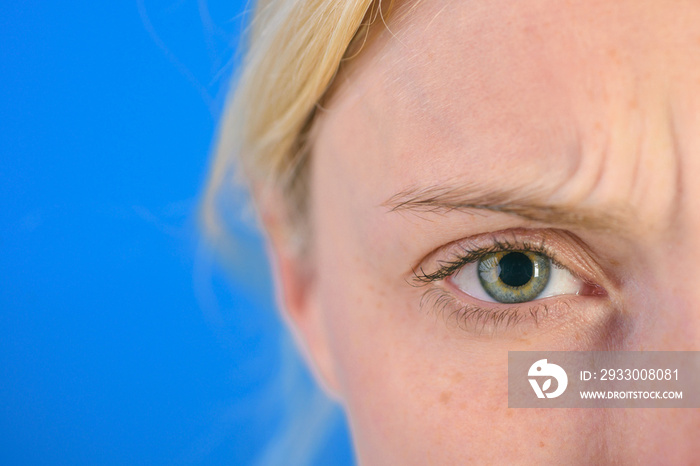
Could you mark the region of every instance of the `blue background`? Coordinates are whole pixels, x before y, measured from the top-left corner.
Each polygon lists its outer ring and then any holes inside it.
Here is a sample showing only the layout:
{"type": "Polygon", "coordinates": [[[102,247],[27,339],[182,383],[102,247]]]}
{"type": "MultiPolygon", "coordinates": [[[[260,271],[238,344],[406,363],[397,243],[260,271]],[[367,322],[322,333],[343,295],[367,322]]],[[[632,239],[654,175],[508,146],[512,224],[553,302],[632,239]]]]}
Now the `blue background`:
{"type": "MultiPolygon", "coordinates": [[[[214,134],[236,58],[236,39],[242,30],[244,2],[215,0],[83,2],[22,1],[0,3],[0,342],[0,464],[250,464],[267,450],[267,442],[306,409],[290,406],[289,399],[301,399],[279,383],[290,369],[313,391],[307,375],[292,354],[273,307],[267,267],[257,234],[246,222],[237,221],[238,245],[246,259],[221,264],[197,232],[197,205],[205,178],[214,134]]],[[[352,459],[345,427],[336,407],[334,426],[314,462],[348,464],[352,459]]]]}

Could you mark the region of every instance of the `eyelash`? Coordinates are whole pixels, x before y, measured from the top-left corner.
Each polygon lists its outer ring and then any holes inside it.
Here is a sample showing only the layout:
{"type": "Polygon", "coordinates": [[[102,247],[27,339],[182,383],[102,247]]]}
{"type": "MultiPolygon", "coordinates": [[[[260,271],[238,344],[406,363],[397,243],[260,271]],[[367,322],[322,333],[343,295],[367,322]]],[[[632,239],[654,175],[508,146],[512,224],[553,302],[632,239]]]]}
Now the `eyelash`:
{"type": "Polygon", "coordinates": [[[438,261],[439,267],[435,272],[430,273],[426,273],[422,267],[417,270],[413,270],[413,282],[419,286],[442,280],[452,275],[467,264],[476,262],[487,254],[496,252],[509,251],[527,251],[540,253],[546,256],[551,260],[553,265],[563,267],[556,259],[555,254],[547,248],[544,240],[537,244],[532,244],[528,242],[523,242],[516,244],[511,243],[506,240],[500,240],[493,238],[491,246],[471,249],[463,248],[461,252],[457,254],[454,259],[446,261],[438,261]]]}
{"type": "MultiPolygon", "coordinates": [[[[459,327],[465,329],[476,329],[480,335],[490,325],[494,332],[501,327],[507,328],[518,324],[530,317],[536,325],[554,309],[568,310],[571,306],[571,299],[559,297],[555,304],[535,301],[515,305],[495,305],[490,309],[473,304],[464,304],[451,292],[441,287],[435,286],[425,291],[420,300],[420,309],[432,309],[438,315],[444,316],[447,321],[456,321],[459,327]]],[[[422,267],[413,270],[412,285],[420,287],[441,281],[452,276],[467,264],[476,262],[489,253],[508,251],[528,251],[542,254],[551,260],[553,266],[567,268],[556,259],[556,254],[548,247],[544,238],[535,243],[524,241],[513,242],[492,236],[489,240],[490,246],[469,248],[462,246],[452,259],[437,261],[438,269],[428,274],[422,267]]]]}
{"type": "Polygon", "coordinates": [[[476,330],[478,334],[483,334],[488,325],[492,325],[492,333],[502,327],[506,328],[517,325],[527,318],[532,319],[536,325],[550,313],[553,307],[570,309],[571,303],[566,299],[561,299],[554,305],[539,303],[524,309],[514,306],[497,309],[486,309],[477,305],[460,303],[451,293],[441,288],[430,288],[421,296],[420,305],[421,310],[428,307],[438,315],[444,317],[446,321],[456,322],[459,328],[466,330],[476,330]]]}

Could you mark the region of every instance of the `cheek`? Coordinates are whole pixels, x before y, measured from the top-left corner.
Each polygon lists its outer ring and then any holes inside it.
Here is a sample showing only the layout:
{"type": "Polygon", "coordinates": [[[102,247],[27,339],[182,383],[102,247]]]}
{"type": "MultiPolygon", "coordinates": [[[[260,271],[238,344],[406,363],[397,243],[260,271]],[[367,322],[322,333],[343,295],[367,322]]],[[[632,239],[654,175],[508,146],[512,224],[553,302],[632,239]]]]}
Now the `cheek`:
{"type": "Polygon", "coordinates": [[[468,341],[457,341],[445,335],[443,320],[421,314],[411,303],[393,301],[392,294],[382,290],[382,283],[370,278],[371,274],[359,264],[352,268],[339,254],[334,257],[334,265],[322,276],[335,278],[320,281],[326,328],[340,386],[340,394],[348,413],[359,459],[366,464],[449,464],[472,461],[519,462],[523,457],[546,461],[575,457],[602,460],[595,445],[600,439],[601,413],[569,410],[516,410],[507,408],[507,352],[501,351],[491,354],[478,350],[468,341]]]}
{"type": "Polygon", "coordinates": [[[435,342],[439,338],[427,319],[383,289],[383,283],[367,278],[369,274],[363,272],[361,266],[356,269],[344,267],[344,281],[325,280],[321,288],[326,327],[342,398],[348,412],[359,456],[373,463],[397,461],[396,453],[408,450],[428,452],[443,432],[464,433],[464,426],[459,423],[468,410],[467,399],[476,399],[476,384],[464,380],[471,376],[468,371],[451,371],[436,347],[435,342]]]}

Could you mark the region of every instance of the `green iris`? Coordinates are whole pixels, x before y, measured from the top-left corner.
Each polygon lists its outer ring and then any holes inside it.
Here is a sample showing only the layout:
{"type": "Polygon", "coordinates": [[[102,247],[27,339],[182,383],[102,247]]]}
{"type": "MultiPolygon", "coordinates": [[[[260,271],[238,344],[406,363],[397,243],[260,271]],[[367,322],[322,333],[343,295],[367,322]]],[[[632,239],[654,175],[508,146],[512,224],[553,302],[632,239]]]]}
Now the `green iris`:
{"type": "Polygon", "coordinates": [[[529,251],[502,251],[487,254],[478,261],[478,274],[481,284],[485,290],[494,300],[504,303],[519,303],[533,300],[543,291],[549,281],[551,266],[549,258],[542,254],[529,251]]]}

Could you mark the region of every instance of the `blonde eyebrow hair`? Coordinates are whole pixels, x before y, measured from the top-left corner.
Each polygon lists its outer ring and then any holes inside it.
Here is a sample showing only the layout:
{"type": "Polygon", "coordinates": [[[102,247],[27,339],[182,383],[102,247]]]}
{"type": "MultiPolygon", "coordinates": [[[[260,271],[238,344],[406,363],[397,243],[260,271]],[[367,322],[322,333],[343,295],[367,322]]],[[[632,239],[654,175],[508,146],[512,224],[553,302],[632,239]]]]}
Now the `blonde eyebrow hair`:
{"type": "Polygon", "coordinates": [[[484,210],[512,215],[528,220],[558,225],[596,230],[622,232],[632,225],[633,215],[628,205],[604,206],[598,209],[573,205],[559,204],[549,204],[538,199],[534,192],[528,192],[525,188],[497,189],[472,186],[465,184],[460,186],[448,185],[437,185],[425,187],[410,187],[390,197],[380,205],[389,208],[389,212],[412,211],[422,213],[435,213],[444,214],[453,211],[474,211],[484,210]]]}

